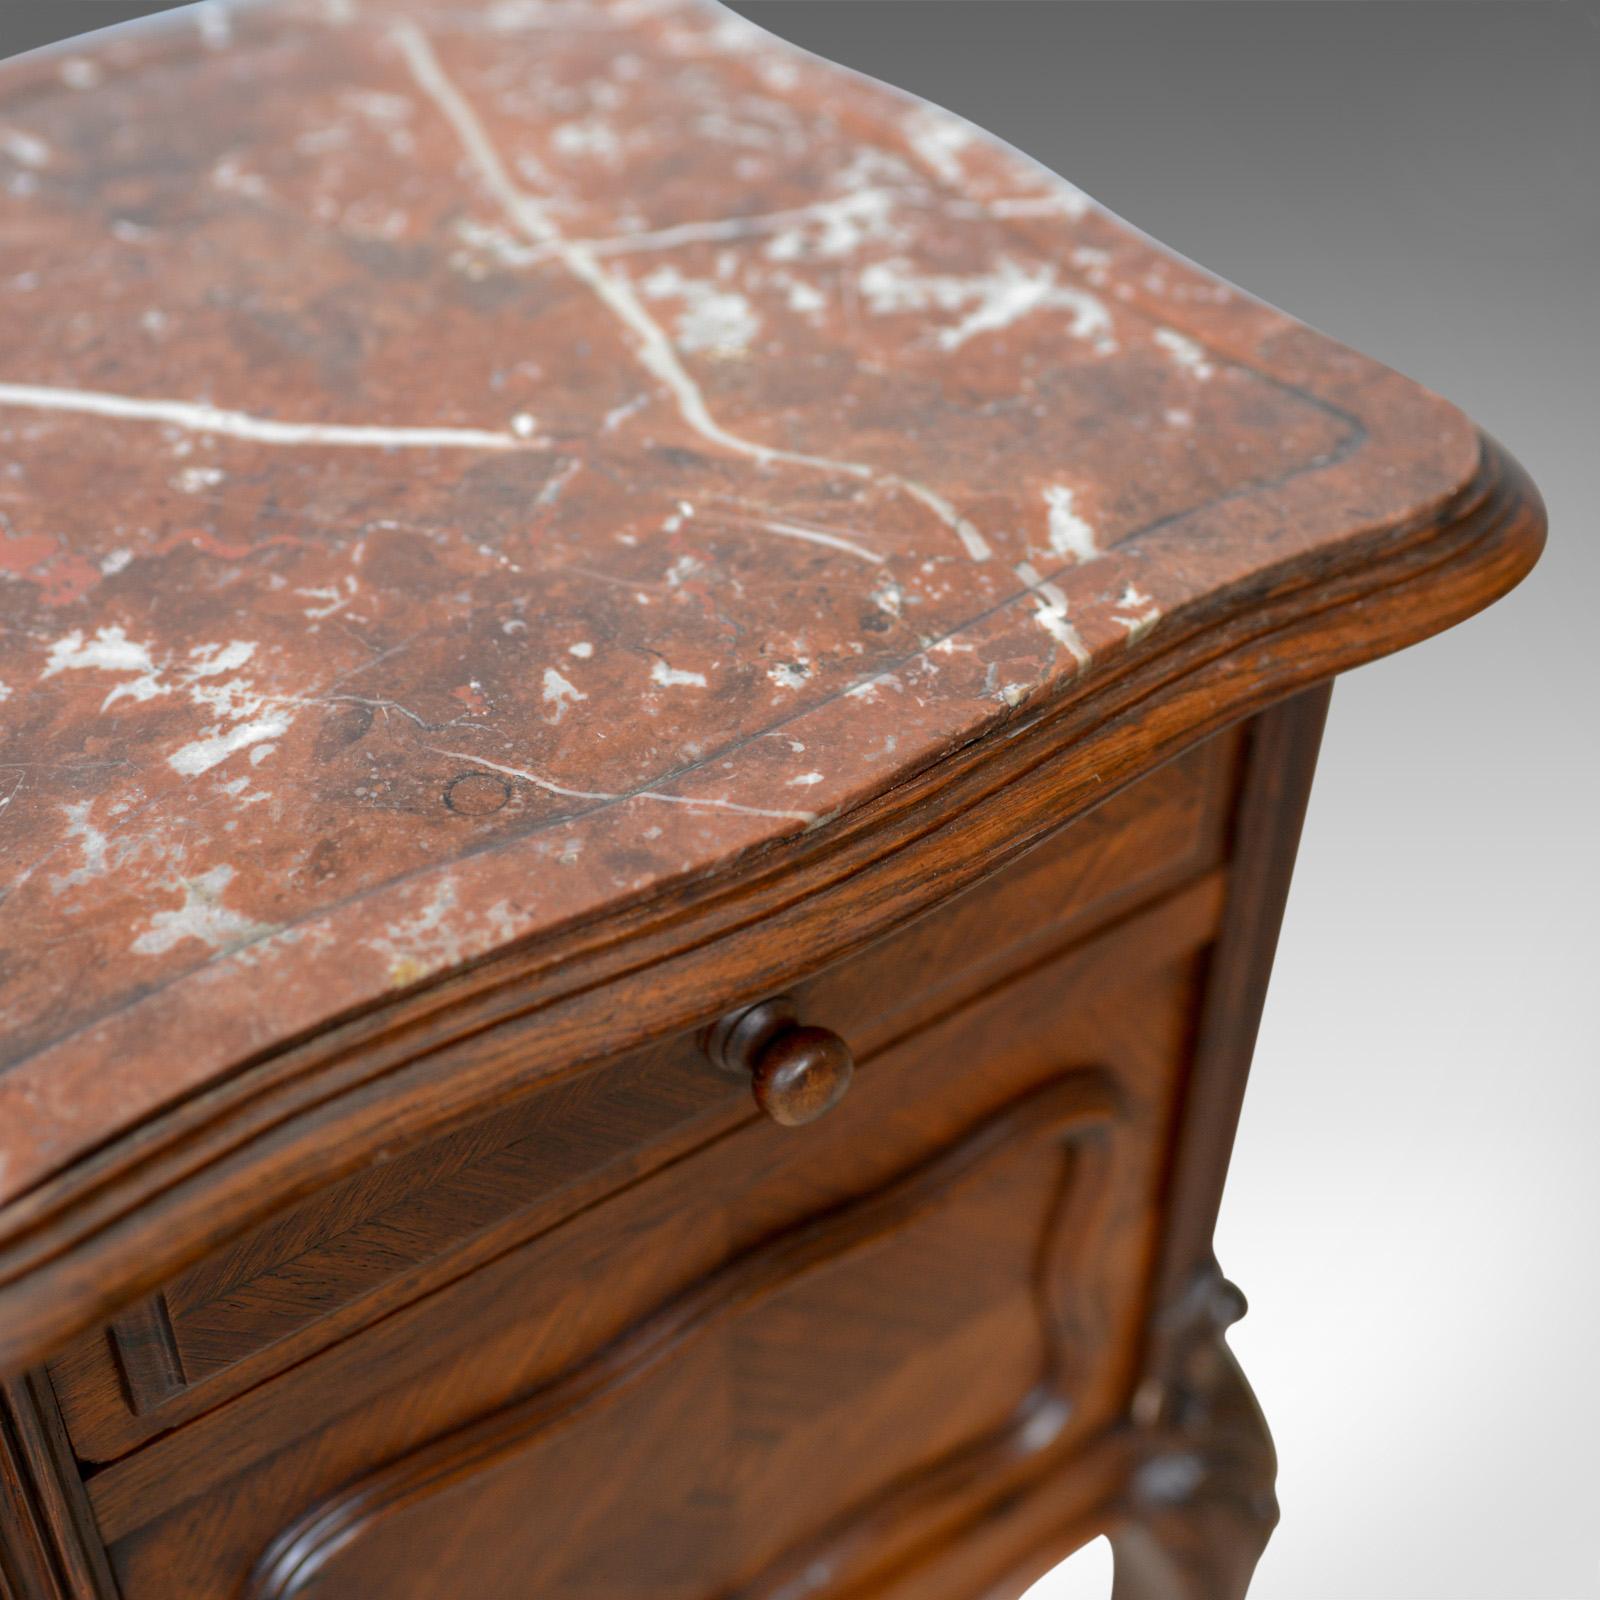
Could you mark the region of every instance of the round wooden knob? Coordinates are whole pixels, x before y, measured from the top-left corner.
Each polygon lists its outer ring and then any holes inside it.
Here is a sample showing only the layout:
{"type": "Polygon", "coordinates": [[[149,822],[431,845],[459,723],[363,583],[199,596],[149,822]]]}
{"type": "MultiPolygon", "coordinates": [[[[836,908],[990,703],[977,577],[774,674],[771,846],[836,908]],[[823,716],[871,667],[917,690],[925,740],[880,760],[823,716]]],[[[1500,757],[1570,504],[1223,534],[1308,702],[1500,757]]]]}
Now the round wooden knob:
{"type": "Polygon", "coordinates": [[[815,1121],[837,1104],[850,1085],[855,1065],[850,1049],[838,1035],[821,1027],[798,1026],[781,1033],[757,1056],[752,1069],[752,1086],[757,1103],[774,1121],[787,1126],[799,1126],[815,1121]]]}
{"type": "Polygon", "coordinates": [[[853,1055],[844,1040],[826,1028],[799,1025],[793,1002],[784,996],[730,1014],[713,1027],[707,1041],[708,1053],[718,1066],[749,1079],[756,1102],[771,1119],[785,1126],[799,1126],[815,1121],[837,1104],[850,1085],[854,1069],[853,1055]]]}

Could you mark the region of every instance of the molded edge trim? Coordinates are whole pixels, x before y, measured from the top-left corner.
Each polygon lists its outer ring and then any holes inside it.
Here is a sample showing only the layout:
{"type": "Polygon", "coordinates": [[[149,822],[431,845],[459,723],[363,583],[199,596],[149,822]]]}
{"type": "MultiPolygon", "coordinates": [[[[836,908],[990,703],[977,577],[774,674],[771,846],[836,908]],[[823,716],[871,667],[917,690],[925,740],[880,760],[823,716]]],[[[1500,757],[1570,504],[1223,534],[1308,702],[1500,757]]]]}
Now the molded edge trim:
{"type": "Polygon", "coordinates": [[[1486,438],[1476,478],[1423,520],[1354,538],[1308,570],[1302,559],[1253,579],[1246,591],[1209,596],[1204,615],[1177,616],[1162,649],[1131,655],[1124,669],[996,730],[834,823],[757,854],[734,870],[521,950],[508,950],[414,993],[278,1049],[126,1129],[0,1209],[0,1373],[16,1371],[270,1215],[400,1146],[448,1131],[514,1098],[532,1083],[570,1075],[695,1026],[846,956],[973,884],[1186,747],[1279,699],[1460,622],[1515,586],[1544,546],[1545,516],[1537,491],[1507,452],[1486,438]],[[929,840],[947,852],[935,873],[921,863],[929,840]]]}

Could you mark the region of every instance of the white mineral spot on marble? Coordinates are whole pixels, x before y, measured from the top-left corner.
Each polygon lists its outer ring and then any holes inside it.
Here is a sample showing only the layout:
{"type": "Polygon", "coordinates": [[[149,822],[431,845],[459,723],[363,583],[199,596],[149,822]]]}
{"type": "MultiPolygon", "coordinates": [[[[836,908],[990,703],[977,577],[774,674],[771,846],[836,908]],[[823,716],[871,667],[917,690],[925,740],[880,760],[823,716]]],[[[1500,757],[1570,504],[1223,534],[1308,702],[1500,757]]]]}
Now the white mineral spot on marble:
{"type": "Polygon", "coordinates": [[[149,928],[131,943],[135,954],[161,955],[191,937],[219,950],[276,932],[271,925],[259,923],[221,904],[221,896],[235,876],[235,869],[226,863],[181,883],[185,903],[176,909],[154,912],[149,928]]]}
{"type": "Polygon", "coordinates": [[[1189,410],[1181,408],[1171,408],[1164,411],[1163,416],[1165,422],[1171,427],[1177,429],[1187,429],[1193,426],[1193,415],[1189,410]]]}
{"type": "Polygon", "coordinates": [[[1154,342],[1167,351],[1176,364],[1188,371],[1199,381],[1205,381],[1213,375],[1214,367],[1208,359],[1204,348],[1194,340],[1174,329],[1162,327],[1155,330],[1152,336],[1154,342]]]}
{"type": "Polygon", "coordinates": [[[35,170],[41,170],[50,164],[52,152],[50,146],[41,138],[25,130],[13,127],[0,127],[0,151],[17,164],[35,170]]]}
{"type": "Polygon", "coordinates": [[[1074,508],[1075,491],[1071,487],[1056,485],[1045,489],[1044,496],[1048,509],[1048,533],[1050,548],[1058,556],[1075,558],[1082,563],[1100,556],[1093,528],[1074,508]]]}
{"type": "Polygon", "coordinates": [[[884,242],[893,238],[892,218],[897,198],[883,188],[862,188],[855,192],[763,219],[744,219],[745,232],[770,231],[778,224],[764,251],[769,260],[789,262],[801,259],[831,260],[852,255],[867,242],[884,242]]]}
{"type": "Polygon", "coordinates": [[[684,522],[695,516],[695,507],[687,501],[679,501],[674,512],[668,515],[661,525],[661,531],[669,534],[676,533],[683,526],[684,522]]]}
{"type": "Polygon", "coordinates": [[[408,122],[414,117],[416,109],[414,101],[405,95],[370,89],[345,89],[340,96],[341,103],[373,121],[384,124],[398,124],[408,122]]]}
{"type": "Polygon", "coordinates": [[[1008,197],[991,201],[987,208],[989,215],[999,218],[1060,215],[1070,220],[1082,220],[1093,203],[1085,193],[1064,179],[1055,178],[1050,192],[1044,195],[1008,197]]]}
{"type": "Polygon", "coordinates": [[[600,431],[604,433],[612,432],[624,421],[649,403],[649,396],[645,394],[638,394],[606,412],[602,419],[600,431]]]}
{"type": "Polygon", "coordinates": [[[871,312],[878,316],[935,310],[951,313],[966,310],[958,323],[938,330],[934,340],[943,351],[955,350],[975,337],[1007,328],[1038,311],[1067,311],[1069,335],[1090,343],[1099,354],[1116,350],[1111,314],[1100,300],[1084,290],[1057,283],[1055,266],[1046,263],[1030,270],[1003,258],[991,273],[979,275],[926,275],[915,272],[905,260],[878,261],[862,271],[857,282],[871,312]]]}
{"type": "Polygon", "coordinates": [[[665,583],[671,588],[679,588],[687,580],[703,569],[703,563],[693,555],[685,554],[673,562],[664,575],[665,583]]]}
{"type": "Polygon", "coordinates": [[[86,640],[83,630],[75,629],[51,645],[42,678],[49,678],[64,670],[94,669],[115,672],[154,673],[154,669],[149,646],[127,639],[124,627],[113,625],[97,629],[93,640],[86,640]]]}
{"type": "Polygon", "coordinates": [[[744,295],[731,291],[710,279],[684,277],[674,266],[662,265],[645,278],[639,287],[648,299],[676,298],[682,301],[684,308],[676,318],[674,336],[677,347],[688,353],[743,354],[760,330],[760,320],[744,295]]]}
{"type": "Polygon", "coordinates": [[[252,766],[258,766],[275,752],[276,744],[268,742],[256,745],[251,750],[248,758],[252,766]]]}
{"type": "MultiPolygon", "coordinates": [[[[495,263],[507,267],[526,267],[541,259],[547,253],[519,241],[504,229],[465,216],[454,223],[454,231],[471,249],[491,258],[495,263]]],[[[469,277],[480,278],[485,275],[484,263],[463,252],[450,257],[451,265],[466,272],[469,277]]]]}
{"type": "Polygon", "coordinates": [[[894,673],[882,673],[874,676],[845,690],[846,698],[871,700],[875,699],[879,688],[892,688],[899,692],[904,688],[894,673]]]}
{"type": "Polygon", "coordinates": [[[547,506],[555,503],[561,496],[570,482],[583,469],[583,460],[578,457],[572,457],[542,486],[534,504],[541,506],[547,506]]]}
{"type": "Polygon", "coordinates": [[[296,588],[293,593],[301,597],[322,602],[317,605],[304,607],[303,614],[307,619],[320,620],[344,610],[351,602],[358,590],[357,580],[352,576],[347,575],[339,583],[320,587],[296,588]]]}
{"type": "Polygon", "coordinates": [[[580,659],[589,659],[593,654],[593,644],[584,640],[568,646],[569,653],[580,659]]]}
{"type": "Polygon", "coordinates": [[[66,805],[63,809],[67,820],[67,839],[77,843],[81,852],[81,862],[78,867],[51,879],[52,892],[58,894],[75,885],[89,881],[104,874],[110,865],[108,836],[89,821],[93,803],[90,799],[66,805]]]}
{"type": "Polygon", "coordinates": [[[814,315],[823,311],[827,304],[826,297],[811,284],[784,273],[781,278],[774,280],[786,289],[786,305],[789,310],[800,315],[814,315]]]}
{"type": "Polygon", "coordinates": [[[590,118],[558,124],[551,132],[551,143],[555,150],[564,157],[593,159],[613,167],[621,160],[622,144],[614,128],[601,118],[590,118]]]}
{"type": "Polygon", "coordinates": [[[959,184],[964,181],[965,171],[960,155],[973,141],[975,135],[971,126],[950,114],[931,106],[920,106],[904,119],[902,127],[911,151],[939,178],[946,183],[959,184]]]}
{"type": "Polygon", "coordinates": [[[650,676],[655,683],[665,686],[691,686],[703,688],[707,686],[707,679],[703,673],[672,668],[665,662],[659,659],[653,664],[650,676]]]}
{"type": "Polygon", "coordinates": [[[546,667],[543,676],[543,700],[553,706],[553,715],[549,720],[559,723],[570,705],[588,699],[587,695],[576,687],[553,667],[546,667]]]}
{"type": "Polygon", "coordinates": [[[134,557],[133,551],[125,548],[111,551],[99,561],[99,569],[103,575],[112,576],[126,569],[134,557]]]}
{"type": "Polygon", "coordinates": [[[715,19],[708,37],[715,48],[732,55],[740,55],[765,50],[770,46],[770,38],[761,28],[736,13],[724,12],[715,19]]]}
{"type": "Polygon", "coordinates": [[[236,721],[260,711],[266,698],[255,691],[246,679],[230,679],[214,683],[190,683],[189,697],[193,703],[204,706],[215,715],[236,721]]]}
{"type": "Polygon", "coordinates": [[[752,150],[768,152],[777,148],[784,142],[780,134],[762,123],[744,119],[726,111],[712,109],[702,111],[693,124],[693,134],[704,140],[744,148],[747,153],[745,157],[736,158],[736,171],[741,164],[747,173],[753,165],[757,171],[766,169],[766,161],[760,157],[747,154],[752,150]]]}
{"type": "Polygon", "coordinates": [[[1117,609],[1113,614],[1113,620],[1128,630],[1129,643],[1145,635],[1162,614],[1152,597],[1139,590],[1131,581],[1125,587],[1117,603],[1117,609]]]}
{"type": "Polygon", "coordinates": [[[1068,604],[1064,592],[1055,584],[1044,580],[1028,562],[1015,564],[1015,572],[1034,594],[1034,619],[1060,646],[1068,651],[1080,668],[1089,661],[1089,653],[1081,637],[1068,618],[1068,604]]]}
{"type": "Polygon", "coordinates": [[[527,412],[518,412],[510,419],[510,427],[513,434],[524,440],[532,438],[537,433],[538,425],[536,417],[527,412]]]}
{"type": "Polygon", "coordinates": [[[243,723],[227,731],[192,741],[167,757],[168,765],[183,776],[196,776],[219,764],[237,751],[269,739],[275,739],[287,731],[291,719],[283,712],[273,712],[254,720],[243,723]]]}
{"type": "Polygon", "coordinates": [[[788,786],[812,786],[825,780],[822,773],[813,771],[799,775],[788,780],[788,786]]]}
{"type": "Polygon", "coordinates": [[[353,137],[350,129],[339,124],[324,128],[310,130],[297,136],[293,146],[298,153],[308,155],[318,155],[348,147],[353,137]]]}
{"type": "Polygon", "coordinates": [[[456,908],[458,896],[454,882],[446,876],[434,885],[427,899],[411,914],[394,920],[383,934],[370,940],[373,950],[387,960],[389,978],[396,983],[408,982],[461,959],[464,953],[459,931],[451,926],[450,915],[456,908]]]}
{"type": "Polygon", "coordinates": [[[208,48],[220,50],[230,44],[232,37],[231,19],[226,6],[219,0],[203,0],[202,4],[195,7],[193,15],[203,42],[208,48]]]}
{"type": "Polygon", "coordinates": [[[255,642],[234,640],[226,644],[210,643],[195,646],[187,653],[194,664],[191,670],[199,674],[208,675],[234,670],[248,662],[257,648],[255,642]]]}
{"type": "Polygon", "coordinates": [[[999,697],[1009,706],[1014,707],[1021,703],[1028,693],[1029,686],[1024,683],[1008,683],[998,690],[999,697]]]}
{"type": "Polygon", "coordinates": [[[801,76],[797,64],[785,58],[769,57],[758,63],[757,70],[764,86],[776,94],[787,94],[798,86],[801,76]]]}
{"type": "Polygon", "coordinates": [[[258,200],[267,198],[270,193],[270,187],[265,179],[258,174],[244,170],[237,155],[227,155],[215,162],[211,170],[211,183],[220,191],[237,194],[249,199],[258,200]]]}
{"type": "Polygon", "coordinates": [[[182,470],[172,481],[172,486],[186,493],[198,494],[223,482],[226,477],[225,472],[218,468],[193,466],[182,470]]]}
{"type": "MultiPolygon", "coordinates": [[[[515,158],[515,166],[520,176],[532,183],[548,187],[552,185],[551,173],[531,151],[521,151],[515,158]]],[[[537,208],[542,209],[544,203],[525,196],[537,208]]]]}
{"type": "Polygon", "coordinates": [[[10,698],[13,692],[12,687],[0,679],[0,703],[3,703],[10,698]]]}
{"type": "Polygon", "coordinates": [[[794,690],[801,688],[815,674],[810,658],[799,657],[791,662],[778,662],[767,669],[767,675],[772,682],[779,687],[794,690]]]}
{"type": "Polygon", "coordinates": [[[58,70],[58,74],[63,84],[75,90],[84,90],[96,87],[102,80],[101,70],[93,60],[74,55],[62,61],[58,70]]]}

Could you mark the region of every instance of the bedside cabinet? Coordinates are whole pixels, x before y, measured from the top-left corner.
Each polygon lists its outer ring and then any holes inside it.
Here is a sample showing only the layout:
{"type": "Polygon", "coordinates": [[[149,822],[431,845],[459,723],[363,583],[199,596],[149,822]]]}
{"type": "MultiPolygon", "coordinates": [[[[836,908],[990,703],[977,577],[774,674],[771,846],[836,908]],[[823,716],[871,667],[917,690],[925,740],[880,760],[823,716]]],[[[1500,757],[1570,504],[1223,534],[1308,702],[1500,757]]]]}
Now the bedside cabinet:
{"type": "Polygon", "coordinates": [[[10,1600],[419,1600],[474,1594],[554,1600],[968,1600],[1014,1594],[1087,1539],[1112,1536],[1118,1600],[1238,1600],[1276,1518],[1271,1438],[1223,1335],[1245,1308],[1209,1245],[1333,676],[1468,617],[1528,571],[1544,537],[1539,498],[1513,462],[1443,401],[1159,249],[1064,183],[954,117],[797,52],[709,3],[270,3],[169,14],[0,68],[0,217],[18,267],[0,301],[6,914],[0,963],[0,1592],[10,1600]]]}

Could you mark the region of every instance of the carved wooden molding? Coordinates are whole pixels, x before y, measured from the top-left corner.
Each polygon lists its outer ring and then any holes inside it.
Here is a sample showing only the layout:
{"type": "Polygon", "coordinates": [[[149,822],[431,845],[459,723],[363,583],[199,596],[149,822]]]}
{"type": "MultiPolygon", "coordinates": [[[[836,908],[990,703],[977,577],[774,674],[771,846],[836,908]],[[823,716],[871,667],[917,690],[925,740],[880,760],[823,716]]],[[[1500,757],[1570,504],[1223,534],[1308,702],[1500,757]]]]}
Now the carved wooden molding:
{"type": "Polygon", "coordinates": [[[189,1386],[166,1298],[159,1292],[136,1304],[110,1322],[108,1335],[130,1409],[137,1415],[147,1414],[189,1386]]]}
{"type": "Polygon", "coordinates": [[[1108,1133],[1119,1111],[1110,1079],[1098,1071],[1079,1071],[1049,1083],[982,1122],[935,1156],[883,1187],[752,1247],[647,1316],[591,1358],[540,1388],[409,1453],[327,1499],[285,1530],[264,1554],[246,1592],[250,1600],[292,1600],[340,1593],[340,1559],[368,1539],[383,1539],[386,1523],[430,1497],[581,1423],[678,1357],[710,1330],[803,1278],[903,1232],[1001,1158],[1015,1158],[1044,1142],[1059,1141],[1064,1155],[1030,1284],[1046,1357],[1037,1381],[1005,1424],[884,1490],[741,1589],[741,1600],[783,1600],[803,1573],[822,1564],[839,1581],[870,1552],[873,1560],[906,1540],[907,1534],[970,1502],[975,1487],[995,1496],[1013,1490],[1019,1479],[1043,1471],[1073,1414],[1073,1401],[1086,1365],[1106,1347],[1084,1257],[1097,1240],[1096,1213],[1107,1192],[1108,1133]]]}
{"type": "Polygon", "coordinates": [[[1543,543],[1538,496],[1513,462],[1487,440],[1479,477],[1417,525],[1373,531],[1370,549],[1353,540],[1337,570],[1290,563],[1242,595],[1222,596],[1191,618],[1169,617],[1164,643],[1102,673],[1028,719],[1028,736],[981,740],[858,810],[755,857],[740,870],[486,962],[415,995],[247,1063],[203,1095],[176,1103],[0,1210],[0,1371],[16,1370],[294,1199],[357,1170],[377,1151],[448,1130],[519,1092],[699,1025],[847,954],[979,880],[1178,751],[1282,696],[1446,627],[1486,605],[1527,571],[1543,543]],[[940,871],[928,871],[927,850],[938,849],[940,871]]]}
{"type": "Polygon", "coordinates": [[[0,1521],[6,1533],[0,1544],[0,1600],[116,1600],[116,1587],[78,1476],[47,1379],[37,1372],[0,1387],[0,1521]]]}

